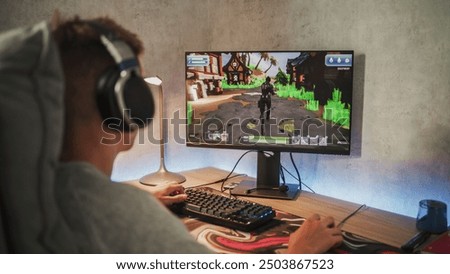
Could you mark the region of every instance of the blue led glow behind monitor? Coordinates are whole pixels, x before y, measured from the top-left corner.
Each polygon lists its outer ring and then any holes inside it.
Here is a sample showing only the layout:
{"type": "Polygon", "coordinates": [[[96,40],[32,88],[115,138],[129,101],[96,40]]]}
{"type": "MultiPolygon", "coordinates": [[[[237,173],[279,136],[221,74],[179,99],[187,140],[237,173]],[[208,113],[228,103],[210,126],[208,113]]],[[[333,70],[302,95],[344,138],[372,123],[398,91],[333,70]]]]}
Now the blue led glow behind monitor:
{"type": "Polygon", "coordinates": [[[233,194],[240,195],[288,199],[293,199],[298,192],[299,184],[290,185],[287,192],[284,187],[280,188],[280,152],[292,152],[350,155],[351,117],[353,82],[353,65],[354,55],[352,50],[334,50],[320,51],[306,50],[308,51],[228,52],[185,52],[186,107],[188,123],[186,133],[187,145],[197,147],[252,150],[258,151],[257,182],[243,182],[233,190],[233,194]],[[265,84],[266,80],[272,87],[274,93],[270,92],[271,87],[265,84]]]}

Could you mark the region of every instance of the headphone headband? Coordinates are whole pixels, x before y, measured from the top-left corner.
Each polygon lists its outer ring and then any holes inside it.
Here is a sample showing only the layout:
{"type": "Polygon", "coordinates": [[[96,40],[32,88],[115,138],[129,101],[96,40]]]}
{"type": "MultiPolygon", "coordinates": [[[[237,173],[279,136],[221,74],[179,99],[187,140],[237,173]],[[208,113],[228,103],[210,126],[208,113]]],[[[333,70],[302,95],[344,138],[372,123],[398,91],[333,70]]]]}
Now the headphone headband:
{"type": "Polygon", "coordinates": [[[88,24],[100,34],[100,40],[112,57],[121,70],[125,70],[131,68],[139,70],[139,65],[136,58],[134,53],[127,43],[120,39],[112,32],[106,28],[102,25],[95,21],[87,21],[88,24]]]}

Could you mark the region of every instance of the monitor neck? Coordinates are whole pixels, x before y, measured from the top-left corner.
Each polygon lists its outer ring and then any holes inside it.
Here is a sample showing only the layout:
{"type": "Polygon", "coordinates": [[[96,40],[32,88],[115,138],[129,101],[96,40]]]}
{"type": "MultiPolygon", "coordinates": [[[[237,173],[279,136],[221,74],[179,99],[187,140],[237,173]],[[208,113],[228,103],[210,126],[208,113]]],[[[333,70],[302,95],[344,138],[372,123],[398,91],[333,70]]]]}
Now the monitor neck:
{"type": "Polygon", "coordinates": [[[280,177],[280,152],[272,152],[258,151],[257,162],[257,187],[262,188],[271,188],[269,187],[277,188],[279,187],[280,177]]]}
{"type": "Polygon", "coordinates": [[[295,199],[300,191],[299,185],[297,184],[290,185],[286,184],[281,187],[280,182],[280,170],[281,166],[280,157],[280,152],[274,152],[258,151],[257,168],[257,175],[256,182],[252,180],[248,181],[244,180],[231,190],[231,194],[239,196],[259,197],[290,200],[295,199]]]}

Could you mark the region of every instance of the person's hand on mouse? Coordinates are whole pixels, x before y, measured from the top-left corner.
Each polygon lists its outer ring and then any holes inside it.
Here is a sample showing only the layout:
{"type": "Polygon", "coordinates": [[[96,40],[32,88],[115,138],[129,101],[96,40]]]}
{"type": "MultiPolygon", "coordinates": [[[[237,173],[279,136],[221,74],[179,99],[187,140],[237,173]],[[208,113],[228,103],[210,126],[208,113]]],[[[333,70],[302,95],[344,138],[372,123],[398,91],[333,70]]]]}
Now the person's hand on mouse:
{"type": "Polygon", "coordinates": [[[300,228],[291,234],[288,245],[288,253],[318,254],[326,252],[330,249],[339,246],[343,240],[341,229],[335,225],[334,219],[331,217],[326,217],[322,218],[317,214],[313,214],[312,216],[306,219],[300,228]]]}
{"type": "Polygon", "coordinates": [[[174,183],[152,192],[154,196],[160,200],[164,205],[169,206],[173,204],[182,202],[186,200],[187,196],[184,192],[184,188],[181,184],[174,183]]]}

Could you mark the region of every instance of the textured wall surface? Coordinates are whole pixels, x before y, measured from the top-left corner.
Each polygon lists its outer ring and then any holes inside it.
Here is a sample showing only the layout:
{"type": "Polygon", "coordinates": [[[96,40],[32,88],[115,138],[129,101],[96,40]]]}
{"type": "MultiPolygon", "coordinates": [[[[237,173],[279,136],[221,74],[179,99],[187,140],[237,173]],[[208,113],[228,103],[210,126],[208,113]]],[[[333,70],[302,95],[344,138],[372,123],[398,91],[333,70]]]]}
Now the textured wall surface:
{"type": "MultiPolygon", "coordinates": [[[[184,118],[184,50],[282,50],[309,49],[355,49],[353,120],[353,150],[351,156],[295,154],[295,159],[300,168],[303,181],[319,193],[415,217],[419,200],[427,198],[441,200],[450,205],[450,0],[413,1],[332,0],[263,0],[259,1],[217,0],[125,1],[121,0],[101,1],[71,1],[55,0],[27,1],[1,0],[0,19],[0,31],[49,19],[56,8],[66,15],[78,14],[84,17],[108,15],[141,36],[146,46],[145,67],[146,75],[159,75],[164,82],[166,116],[171,117],[178,110],[184,118]]],[[[167,167],[175,171],[213,165],[230,170],[243,151],[189,148],[174,141],[177,135],[183,136],[185,129],[177,130],[170,126],[170,142],[167,147],[167,167]]],[[[158,168],[158,146],[150,143],[145,133],[133,149],[120,155],[115,164],[113,179],[118,180],[134,179],[158,168]]],[[[247,155],[236,169],[240,172],[255,175],[255,155],[247,155]]],[[[282,162],[292,170],[289,158],[283,155],[282,162]]]]}

